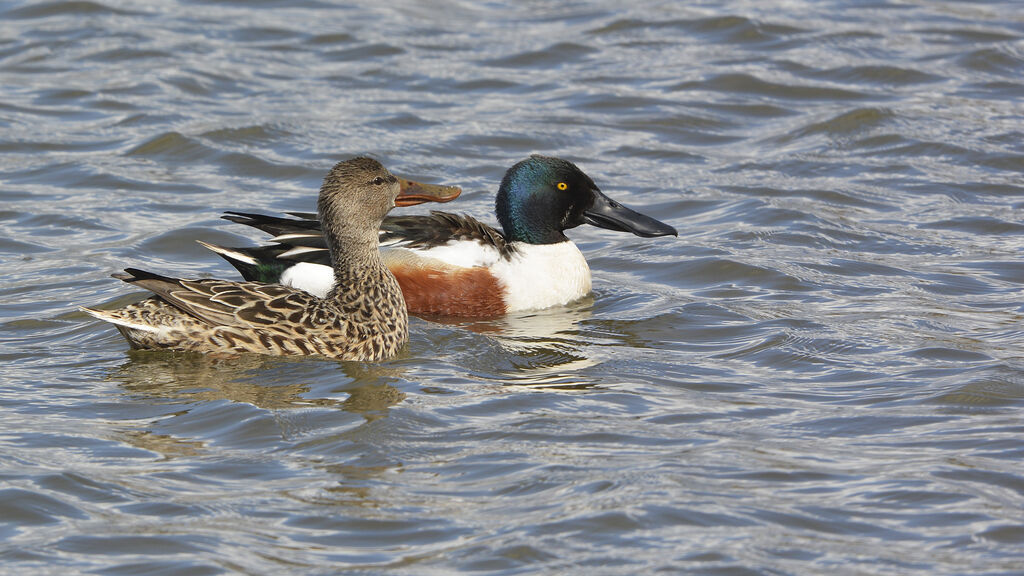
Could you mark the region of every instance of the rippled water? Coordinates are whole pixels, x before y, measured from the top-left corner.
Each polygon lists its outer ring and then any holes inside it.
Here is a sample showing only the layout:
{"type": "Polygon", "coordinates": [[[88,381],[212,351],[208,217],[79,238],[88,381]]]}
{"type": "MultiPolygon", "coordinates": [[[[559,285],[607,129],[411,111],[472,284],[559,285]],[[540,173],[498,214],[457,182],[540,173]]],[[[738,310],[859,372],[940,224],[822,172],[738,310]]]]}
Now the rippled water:
{"type": "Polygon", "coordinates": [[[139,2],[54,0],[0,4],[0,476],[0,560],[10,573],[196,574],[365,573],[1024,574],[1024,304],[1024,13],[1015,2],[633,2],[384,2],[353,6],[322,2],[139,2]],[[588,227],[571,231],[594,269],[594,296],[570,307],[492,321],[448,325],[414,319],[409,348],[381,365],[251,357],[223,361],[187,355],[130,352],[118,333],[76,311],[74,306],[132,302],[140,294],[108,275],[128,265],[179,275],[235,277],[232,269],[193,241],[247,245],[261,235],[218,219],[222,210],[311,211],[321,176],[337,159],[368,152],[402,175],[464,186],[464,196],[448,208],[491,220],[493,194],[504,169],[534,151],[578,162],[608,194],[678,227],[680,238],[643,239],[588,227]]]}

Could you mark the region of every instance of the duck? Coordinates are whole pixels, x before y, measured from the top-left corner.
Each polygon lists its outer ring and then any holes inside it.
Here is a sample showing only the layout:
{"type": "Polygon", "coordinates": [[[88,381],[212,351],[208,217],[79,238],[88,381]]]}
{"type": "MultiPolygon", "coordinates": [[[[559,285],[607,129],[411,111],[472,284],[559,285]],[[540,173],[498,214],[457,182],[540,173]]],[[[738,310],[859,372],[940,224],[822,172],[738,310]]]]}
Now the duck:
{"type": "MultiPolygon", "coordinates": [[[[568,304],[591,293],[591,271],[581,250],[564,234],[566,230],[585,224],[644,237],[679,236],[674,227],[625,206],[604,194],[587,174],[569,160],[533,154],[509,168],[500,183],[495,200],[495,212],[501,231],[470,216],[433,210],[429,215],[402,215],[385,217],[378,235],[384,261],[399,282],[410,314],[422,317],[493,317],[568,304]]],[[[284,217],[229,211],[222,218],[263,230],[273,236],[271,245],[245,248],[231,248],[200,242],[226,259],[248,280],[277,282],[316,294],[332,291],[335,282],[330,272],[321,222],[312,213],[290,212],[284,217]]]]}
{"type": "Polygon", "coordinates": [[[338,162],[325,177],[319,193],[317,219],[333,279],[331,290],[317,296],[295,287],[274,283],[212,279],[179,279],[130,267],[112,276],[155,293],[147,299],[115,310],[79,308],[94,317],[114,324],[134,349],[162,349],[233,356],[245,352],[273,355],[318,355],[340,360],[379,361],[395,355],[408,341],[408,316],[400,285],[381,258],[377,234],[385,216],[394,206],[407,206],[429,201],[448,201],[462,190],[398,179],[375,159],[359,157],[338,162]]]}

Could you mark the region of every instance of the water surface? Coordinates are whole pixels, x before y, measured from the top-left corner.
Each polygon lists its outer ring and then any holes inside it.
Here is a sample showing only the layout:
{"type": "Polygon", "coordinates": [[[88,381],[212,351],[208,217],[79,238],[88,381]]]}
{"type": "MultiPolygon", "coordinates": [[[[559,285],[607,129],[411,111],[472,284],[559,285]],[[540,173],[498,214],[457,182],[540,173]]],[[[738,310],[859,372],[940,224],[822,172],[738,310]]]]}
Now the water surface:
{"type": "Polygon", "coordinates": [[[140,2],[56,0],[0,4],[0,529],[0,560],[11,573],[194,574],[451,574],[1018,574],[1024,571],[1024,321],[1024,106],[1024,14],[1014,2],[643,2],[527,3],[140,2]],[[593,267],[594,295],[566,307],[490,321],[447,323],[413,319],[410,346],[396,359],[378,364],[250,357],[231,359],[130,351],[117,332],[76,311],[76,305],[125,304],[141,294],[108,275],[128,265],[184,276],[235,277],[232,268],[193,242],[258,243],[261,234],[218,219],[222,210],[310,211],[322,176],[337,159],[369,153],[400,175],[464,186],[463,198],[445,207],[492,221],[493,196],[505,168],[535,151],[576,161],[610,196],[678,227],[680,238],[643,239],[588,227],[570,231],[593,267]]]}

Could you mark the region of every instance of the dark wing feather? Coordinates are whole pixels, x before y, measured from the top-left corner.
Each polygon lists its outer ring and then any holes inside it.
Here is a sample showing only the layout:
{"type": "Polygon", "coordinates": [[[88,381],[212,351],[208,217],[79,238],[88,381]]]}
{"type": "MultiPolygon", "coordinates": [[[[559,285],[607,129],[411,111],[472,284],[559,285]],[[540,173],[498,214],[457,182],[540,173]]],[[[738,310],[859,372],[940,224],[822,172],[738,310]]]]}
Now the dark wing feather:
{"type": "Polygon", "coordinates": [[[394,242],[410,248],[426,248],[443,245],[453,241],[474,241],[481,244],[494,246],[503,254],[510,251],[511,247],[499,231],[469,216],[437,211],[431,211],[430,215],[387,216],[382,224],[379,238],[382,243],[394,242]]]}
{"type": "Polygon", "coordinates": [[[299,246],[326,249],[326,244],[322,236],[320,223],[313,214],[299,213],[303,217],[297,218],[284,218],[259,214],[235,212],[226,212],[222,219],[256,228],[280,239],[276,241],[294,246],[299,246]],[[312,218],[305,218],[305,216],[312,216],[312,218]]]}

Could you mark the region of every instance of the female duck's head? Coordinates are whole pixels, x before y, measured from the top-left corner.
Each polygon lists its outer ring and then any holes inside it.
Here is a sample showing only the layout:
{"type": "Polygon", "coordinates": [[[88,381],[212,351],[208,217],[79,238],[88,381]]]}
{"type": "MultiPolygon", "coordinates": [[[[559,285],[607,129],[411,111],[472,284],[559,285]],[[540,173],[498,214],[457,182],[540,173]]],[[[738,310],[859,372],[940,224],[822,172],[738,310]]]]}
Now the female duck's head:
{"type": "Polygon", "coordinates": [[[409,206],[429,201],[446,202],[458,196],[462,189],[454,187],[425,184],[397,177],[392,174],[379,162],[371,158],[357,157],[337,163],[323,180],[318,201],[318,210],[324,233],[329,245],[335,245],[339,239],[369,244],[376,248],[378,231],[385,216],[394,206],[409,206]]]}
{"type": "Polygon", "coordinates": [[[400,192],[398,181],[386,168],[377,161],[367,157],[357,157],[337,163],[326,176],[321,187],[318,203],[318,209],[321,221],[325,227],[333,225],[362,229],[374,230],[393,207],[400,192]]]}

